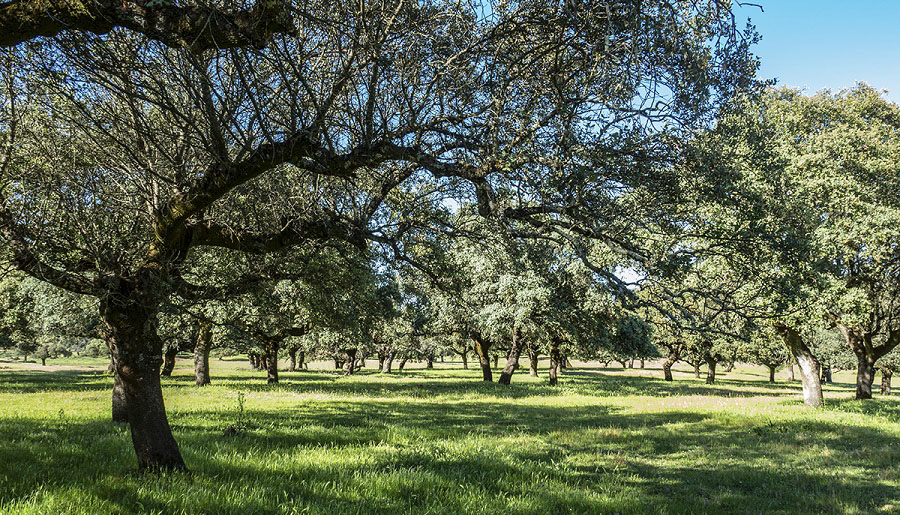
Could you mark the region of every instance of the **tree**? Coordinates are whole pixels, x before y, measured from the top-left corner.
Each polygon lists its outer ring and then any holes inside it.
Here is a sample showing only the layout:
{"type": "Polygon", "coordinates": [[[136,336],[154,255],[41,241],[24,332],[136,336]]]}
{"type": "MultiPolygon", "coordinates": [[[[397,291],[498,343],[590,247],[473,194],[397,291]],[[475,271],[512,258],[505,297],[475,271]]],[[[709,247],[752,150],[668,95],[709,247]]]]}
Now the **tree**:
{"type": "MultiPolygon", "coordinates": [[[[702,127],[719,102],[749,82],[754,67],[746,49],[754,37],[737,34],[729,11],[716,3],[678,6],[659,0],[600,13],[590,6],[539,2],[498,3],[490,9],[452,2],[432,4],[342,2],[307,6],[316,15],[296,17],[297,30],[273,39],[265,48],[194,54],[171,48],[130,31],[113,31],[98,37],[79,31],[21,44],[4,52],[1,134],[11,142],[0,166],[0,229],[9,261],[24,272],[65,289],[99,298],[104,331],[127,400],[128,418],[140,469],[185,468],[167,420],[159,381],[162,347],[154,319],[171,296],[222,298],[270,276],[261,265],[229,285],[191,282],[186,273],[199,248],[227,248],[258,257],[311,241],[345,240],[363,249],[370,243],[389,247],[402,260],[406,207],[417,203],[410,185],[425,176],[454,186],[459,199],[476,201],[480,215],[517,221],[534,231],[545,228],[563,238],[590,238],[646,262],[635,234],[665,203],[632,214],[635,196],[621,194],[622,189],[665,192],[669,178],[662,167],[681,148],[674,142],[702,127]]],[[[200,43],[217,28],[249,26],[213,17],[198,25],[181,18],[177,26],[200,43]]],[[[25,14],[42,22],[59,19],[75,28],[82,22],[45,9],[25,14]]],[[[24,0],[1,4],[21,24],[15,8],[37,5],[24,0]]],[[[165,43],[175,28],[148,34],[165,43]]],[[[273,23],[253,23],[263,33],[277,30],[273,23]]],[[[186,13],[178,8],[163,12],[177,17],[186,13]]],[[[268,7],[256,12],[270,20],[268,7]]],[[[131,26],[115,16],[110,23],[131,26]]]]}

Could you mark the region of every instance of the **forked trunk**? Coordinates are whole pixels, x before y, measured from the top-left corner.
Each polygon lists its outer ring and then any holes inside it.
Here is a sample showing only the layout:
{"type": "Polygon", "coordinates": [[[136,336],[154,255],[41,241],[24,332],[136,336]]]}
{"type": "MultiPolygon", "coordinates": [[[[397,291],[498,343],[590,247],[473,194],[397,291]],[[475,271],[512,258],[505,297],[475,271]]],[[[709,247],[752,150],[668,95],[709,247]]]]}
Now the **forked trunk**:
{"type": "Polygon", "coordinates": [[[513,331],[512,342],[506,364],[498,381],[499,384],[509,385],[513,374],[519,365],[519,359],[521,354],[520,331],[517,329],[513,331]]]}
{"type": "Polygon", "coordinates": [[[123,298],[109,298],[101,300],[100,310],[109,346],[115,356],[117,375],[121,379],[129,425],[140,471],[162,470],[182,470],[186,468],[168,422],[163,399],[160,378],[162,344],[157,333],[155,304],[151,302],[140,303],[127,296],[123,298]]]}
{"type": "Polygon", "coordinates": [[[891,395],[891,389],[892,371],[884,368],[880,369],[882,374],[881,389],[880,393],[883,395],[891,395]]]}
{"type": "Polygon", "coordinates": [[[807,407],[820,408],[824,406],[824,401],[820,378],[820,367],[818,361],[803,340],[801,335],[796,330],[782,324],[776,324],[775,329],[782,337],[790,353],[796,362],[800,371],[804,403],[807,407]]]}
{"type": "Polygon", "coordinates": [[[170,377],[174,369],[178,348],[167,348],[164,354],[163,367],[162,366],[161,376],[170,377]]]}
{"type": "Polygon", "coordinates": [[[197,341],[195,345],[194,354],[195,384],[198,386],[203,386],[211,383],[211,379],[209,369],[209,355],[212,344],[212,329],[210,323],[201,323],[197,341]]]}

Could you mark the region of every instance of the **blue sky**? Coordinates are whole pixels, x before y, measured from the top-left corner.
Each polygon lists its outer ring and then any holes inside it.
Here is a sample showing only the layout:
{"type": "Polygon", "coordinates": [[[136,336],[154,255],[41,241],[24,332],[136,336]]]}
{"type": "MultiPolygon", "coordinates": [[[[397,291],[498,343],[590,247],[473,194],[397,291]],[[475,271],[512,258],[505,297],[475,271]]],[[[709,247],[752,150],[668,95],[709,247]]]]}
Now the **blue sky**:
{"type": "Polygon", "coordinates": [[[749,16],[763,39],[755,49],[762,63],[759,75],[766,78],[776,77],[780,85],[798,87],[810,94],[827,87],[835,91],[852,86],[856,81],[864,81],[879,89],[889,89],[889,99],[900,103],[900,0],[747,0],[762,5],[764,11],[748,5],[734,9],[742,27],[749,16]]]}

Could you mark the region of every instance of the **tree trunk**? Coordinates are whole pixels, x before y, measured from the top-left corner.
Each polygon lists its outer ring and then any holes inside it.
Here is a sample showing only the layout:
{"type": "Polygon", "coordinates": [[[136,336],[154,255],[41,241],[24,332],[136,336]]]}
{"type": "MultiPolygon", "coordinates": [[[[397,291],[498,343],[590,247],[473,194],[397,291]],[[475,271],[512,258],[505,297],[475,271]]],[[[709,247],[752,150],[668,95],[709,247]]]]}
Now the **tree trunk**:
{"type": "Polygon", "coordinates": [[[794,372],[794,366],[793,362],[790,362],[788,366],[789,368],[789,380],[790,382],[794,382],[796,380],[794,372]]]}
{"type": "Polygon", "coordinates": [[[479,360],[483,375],[483,381],[492,382],[492,373],[489,352],[491,343],[480,338],[475,340],[474,349],[479,358],[479,360]]]}
{"type": "Polygon", "coordinates": [[[41,360],[42,366],[46,366],[46,357],[42,357],[40,358],[41,360]]]}
{"type": "Polygon", "coordinates": [[[387,374],[391,373],[392,363],[393,363],[394,355],[393,351],[388,351],[383,361],[382,367],[381,369],[382,373],[386,373],[387,374]]]}
{"type": "Polygon", "coordinates": [[[288,372],[295,372],[297,363],[297,355],[298,349],[294,347],[288,349],[289,363],[288,372]]]}
{"type": "Polygon", "coordinates": [[[715,380],[716,369],[717,361],[711,358],[707,358],[706,361],[708,369],[706,380],[706,384],[714,384],[715,380]]]}
{"type": "Polygon", "coordinates": [[[732,361],[726,363],[726,366],[724,371],[727,373],[730,373],[733,369],[735,365],[736,364],[732,361]]]}
{"type": "Polygon", "coordinates": [[[499,366],[499,355],[495,353],[493,356],[493,367],[496,368],[499,366]]]}
{"type": "Polygon", "coordinates": [[[774,383],[775,381],[776,365],[770,365],[768,366],[769,370],[769,381],[770,383],[774,383]]]}
{"type": "Polygon", "coordinates": [[[560,364],[561,358],[559,350],[559,342],[552,339],[550,347],[550,354],[549,381],[550,386],[556,386],[558,383],[558,379],[561,363],[560,364]]]}
{"type": "Polygon", "coordinates": [[[567,355],[563,355],[561,358],[561,368],[564,369],[572,368],[572,364],[569,360],[567,355]]]}
{"type": "Polygon", "coordinates": [[[645,368],[645,360],[642,358],[639,363],[640,363],[640,368],[643,369],[645,368]]]}
{"type": "Polygon", "coordinates": [[[399,371],[403,371],[408,360],[408,358],[404,356],[398,365],[398,369],[399,371]]]}
{"type": "Polygon", "coordinates": [[[694,370],[695,378],[699,380],[701,372],[700,369],[700,363],[696,361],[693,365],[694,370]]]}
{"type": "Polygon", "coordinates": [[[891,389],[892,371],[884,368],[882,368],[881,371],[882,376],[881,389],[880,393],[883,395],[891,395],[891,389]]]}
{"type": "Polygon", "coordinates": [[[466,370],[468,369],[468,360],[467,355],[468,357],[468,352],[466,351],[461,354],[462,360],[463,369],[466,370]]]}
{"type": "Polygon", "coordinates": [[[671,352],[663,363],[664,381],[673,381],[673,377],[672,373],[671,368],[677,360],[677,354],[671,352]]]}
{"type": "Polygon", "coordinates": [[[335,370],[342,370],[342,366],[343,364],[340,358],[339,357],[335,357],[333,358],[334,362],[334,366],[335,370]]]}
{"type": "Polygon", "coordinates": [[[521,354],[520,339],[521,341],[520,331],[516,328],[513,332],[513,336],[509,354],[507,360],[507,362],[498,381],[499,384],[510,385],[512,375],[519,366],[519,359],[521,354]]]}
{"type": "Polygon", "coordinates": [[[529,361],[529,372],[532,377],[538,377],[538,364],[539,356],[536,351],[528,351],[529,361]]]}
{"type": "Polygon", "coordinates": [[[634,358],[630,358],[627,363],[627,368],[629,368],[633,369],[634,367],[634,358]]]}
{"type": "Polygon", "coordinates": [[[426,369],[434,369],[434,356],[432,355],[426,355],[426,369]]]}
{"type": "Polygon", "coordinates": [[[354,372],[357,349],[352,348],[350,349],[344,349],[343,352],[344,357],[343,372],[344,375],[352,375],[354,372]]]}
{"type": "Polygon", "coordinates": [[[100,314],[103,321],[108,345],[114,355],[117,375],[121,380],[133,443],[140,471],[162,470],[184,470],[186,467],[168,422],[163,399],[160,378],[162,344],[157,333],[156,316],[156,302],[138,302],[129,296],[123,298],[112,295],[100,301],[100,314]]]}
{"type": "Polygon", "coordinates": [[[384,353],[380,352],[378,354],[378,369],[383,371],[384,366],[385,362],[386,356],[384,353]]]}
{"type": "Polygon", "coordinates": [[[872,386],[874,381],[875,369],[875,360],[866,355],[858,355],[858,359],[856,389],[856,399],[862,400],[872,398],[872,386]]]}
{"type": "Polygon", "coordinates": [[[832,376],[832,368],[830,364],[828,365],[822,366],[822,383],[833,383],[832,376]]]}
{"type": "Polygon", "coordinates": [[[798,366],[800,370],[804,404],[808,407],[815,408],[821,408],[825,405],[820,380],[820,369],[818,361],[803,340],[801,335],[795,330],[782,324],[776,324],[775,329],[781,336],[798,366]]]}
{"type": "Polygon", "coordinates": [[[302,370],[307,366],[305,362],[305,351],[300,351],[298,352],[297,357],[297,364],[300,370],[302,370]]]}
{"type": "Polygon", "coordinates": [[[161,376],[170,377],[174,369],[175,363],[176,358],[178,350],[177,348],[167,348],[164,354],[164,358],[161,376]]]}
{"type": "Polygon", "coordinates": [[[276,384],[279,382],[278,365],[278,351],[280,342],[273,340],[264,343],[265,347],[265,352],[263,355],[267,373],[267,384],[276,384]]]}
{"type": "Polygon", "coordinates": [[[196,386],[203,386],[211,383],[209,368],[209,355],[212,344],[212,329],[210,323],[201,323],[197,340],[194,351],[195,379],[196,386]]]}

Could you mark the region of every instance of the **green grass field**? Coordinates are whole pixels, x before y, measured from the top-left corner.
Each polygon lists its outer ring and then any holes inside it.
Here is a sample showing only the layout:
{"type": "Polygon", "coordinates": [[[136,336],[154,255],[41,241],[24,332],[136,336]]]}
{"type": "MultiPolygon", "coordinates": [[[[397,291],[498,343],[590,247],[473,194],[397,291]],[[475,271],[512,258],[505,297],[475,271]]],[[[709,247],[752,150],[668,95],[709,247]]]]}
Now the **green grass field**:
{"type": "Polygon", "coordinates": [[[282,374],[281,385],[266,386],[264,373],[250,371],[245,361],[212,361],[214,386],[195,388],[188,361],[181,361],[174,376],[163,380],[170,421],[192,474],[138,475],[127,428],[109,421],[110,379],[101,360],[74,360],[25,365],[0,361],[0,513],[515,513],[900,513],[900,401],[889,398],[855,402],[849,373],[841,373],[826,391],[826,410],[811,412],[800,405],[798,383],[769,385],[764,368],[739,367],[709,387],[679,367],[674,384],[663,382],[659,368],[629,370],[580,367],[567,371],[556,389],[519,371],[510,387],[479,382],[479,371],[446,364],[432,371],[416,368],[388,376],[367,371],[345,378],[319,364],[309,371],[282,374]],[[245,430],[226,437],[224,428],[242,422],[245,430]]]}

